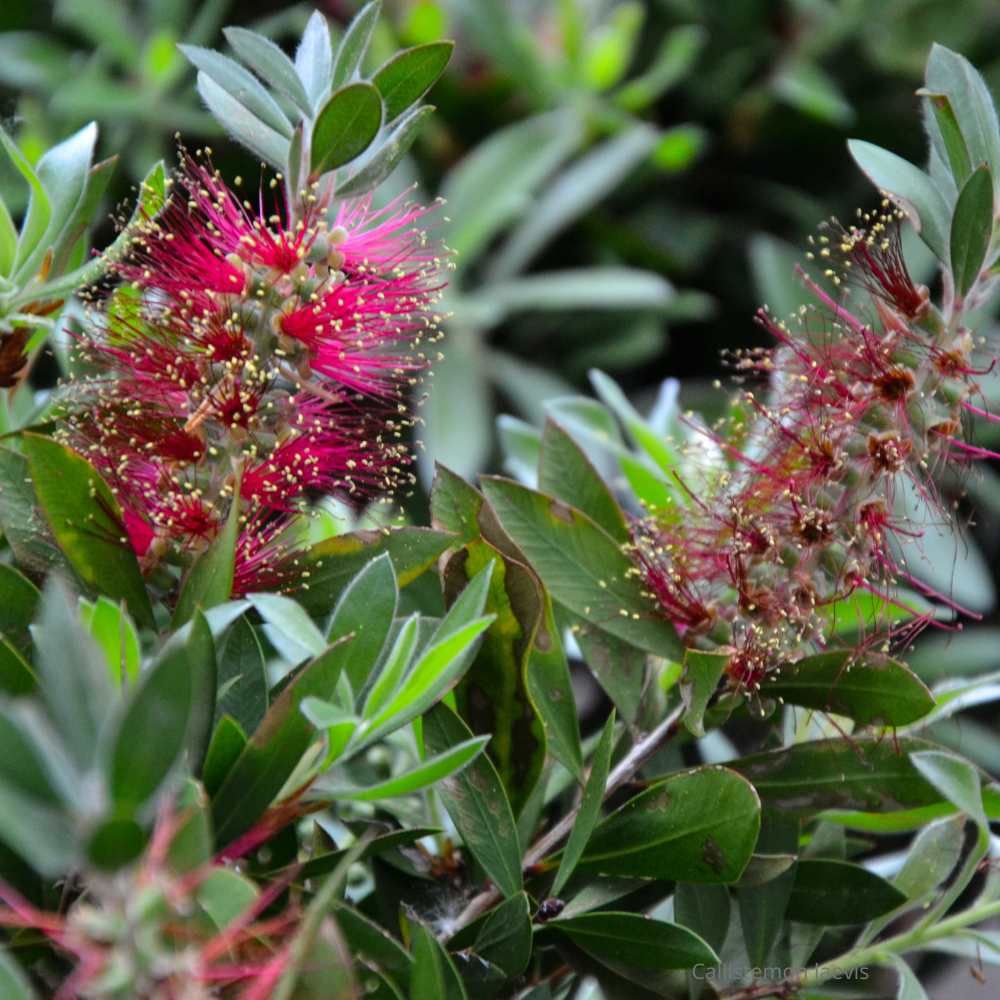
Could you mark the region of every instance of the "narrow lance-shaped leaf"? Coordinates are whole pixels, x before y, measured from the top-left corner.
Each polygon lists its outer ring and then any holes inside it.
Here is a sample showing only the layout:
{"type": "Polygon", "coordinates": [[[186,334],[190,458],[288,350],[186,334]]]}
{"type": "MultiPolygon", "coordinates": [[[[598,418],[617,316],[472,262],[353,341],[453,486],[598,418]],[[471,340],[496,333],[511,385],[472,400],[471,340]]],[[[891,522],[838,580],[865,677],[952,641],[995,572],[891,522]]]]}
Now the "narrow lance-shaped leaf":
{"type": "Polygon", "coordinates": [[[332,85],[336,88],[350,81],[360,68],[381,11],[381,3],[377,0],[373,0],[357,12],[344,33],[333,64],[332,85]]]}
{"type": "MultiPolygon", "coordinates": [[[[446,807],[466,846],[505,897],[513,896],[522,889],[521,854],[513,813],[495,769],[486,756],[481,756],[464,771],[445,780],[439,790],[446,807]]],[[[443,704],[438,704],[424,716],[423,727],[425,745],[429,753],[440,753],[471,738],[472,734],[459,717],[443,704]]]]}
{"type": "Polygon", "coordinates": [[[894,909],[906,900],[905,894],[886,880],[860,866],[841,861],[824,859],[799,859],[795,869],[795,878],[788,904],[787,915],[795,921],[832,926],[864,923],[894,909]]]}
{"type": "Polygon", "coordinates": [[[950,239],[951,262],[956,291],[961,296],[966,295],[976,282],[985,264],[993,233],[994,217],[994,186],[989,167],[982,163],[972,173],[960,191],[952,220],[950,239]]]}
{"type": "Polygon", "coordinates": [[[413,145],[425,121],[435,110],[431,104],[413,108],[399,119],[385,138],[373,144],[363,157],[357,160],[353,172],[344,182],[338,185],[337,192],[341,197],[356,196],[376,188],[389,177],[413,145]]]}
{"type": "Polygon", "coordinates": [[[134,618],[143,626],[153,626],[153,617],[149,597],[125,528],[122,513],[112,492],[101,476],[84,458],[68,447],[48,438],[33,434],[24,434],[22,439],[36,495],[55,538],[75,571],[85,583],[112,598],[124,600],[134,618]]]}
{"type": "Polygon", "coordinates": [[[592,759],[590,772],[583,794],[578,814],[560,861],[559,868],[551,889],[551,896],[558,896],[572,874],[585,848],[599,817],[611,761],[614,739],[615,712],[611,711],[592,759]]]}
{"type": "Polygon", "coordinates": [[[296,71],[293,63],[275,43],[262,35],[244,28],[234,26],[223,29],[224,35],[234,50],[253,70],[290,100],[307,116],[312,117],[311,101],[296,71]]]}

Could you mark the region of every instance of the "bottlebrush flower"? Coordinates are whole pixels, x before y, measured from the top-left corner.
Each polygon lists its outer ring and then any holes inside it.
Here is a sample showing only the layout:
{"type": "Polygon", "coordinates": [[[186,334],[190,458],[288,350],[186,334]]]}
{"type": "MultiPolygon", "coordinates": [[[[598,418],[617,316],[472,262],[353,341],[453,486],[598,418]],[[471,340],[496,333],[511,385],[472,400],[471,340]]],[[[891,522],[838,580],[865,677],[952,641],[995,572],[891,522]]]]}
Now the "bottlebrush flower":
{"type": "MultiPolygon", "coordinates": [[[[729,675],[736,686],[754,690],[771,670],[823,646],[835,604],[862,590],[905,608],[897,592],[900,585],[956,607],[916,579],[896,556],[896,544],[921,532],[893,514],[894,495],[904,479],[947,522],[931,473],[950,461],[993,455],[960,439],[964,412],[986,413],[973,403],[978,394],[972,335],[931,307],[926,289],[911,280],[899,246],[898,216],[885,205],[882,214],[864,215],[849,230],[834,223],[816,244],[828,278],[846,294],[838,302],[803,273],[802,278],[817,304],[784,323],[762,308],[757,319],[777,343],[772,349],[744,352],[733,359],[750,429],[700,428],[700,441],[722,449],[729,462],[706,472],[703,482],[683,484],[688,502],[637,520],[630,549],[635,568],[653,599],[689,643],[730,650],[729,675]]],[[[858,643],[863,647],[891,639],[891,630],[874,621],[858,643]]],[[[931,619],[915,612],[907,636],[931,619]]]]}
{"type": "Polygon", "coordinates": [[[127,255],[110,266],[120,286],[100,303],[78,346],[80,362],[88,374],[68,391],[62,439],[85,454],[106,477],[123,510],[128,537],[147,570],[165,558],[185,562],[214,539],[234,502],[240,502],[243,534],[237,546],[236,593],[245,592],[282,577],[283,539],[292,518],[317,494],[337,493],[359,506],[413,480],[405,437],[412,422],[408,401],[429,363],[425,350],[438,336],[435,311],[447,262],[421,226],[427,210],[398,199],[377,210],[369,197],[333,206],[326,188],[309,192],[303,217],[292,221],[287,212],[267,215],[262,195],[255,204],[240,198],[205,161],[185,155],[162,214],[144,224],[127,255]]]}

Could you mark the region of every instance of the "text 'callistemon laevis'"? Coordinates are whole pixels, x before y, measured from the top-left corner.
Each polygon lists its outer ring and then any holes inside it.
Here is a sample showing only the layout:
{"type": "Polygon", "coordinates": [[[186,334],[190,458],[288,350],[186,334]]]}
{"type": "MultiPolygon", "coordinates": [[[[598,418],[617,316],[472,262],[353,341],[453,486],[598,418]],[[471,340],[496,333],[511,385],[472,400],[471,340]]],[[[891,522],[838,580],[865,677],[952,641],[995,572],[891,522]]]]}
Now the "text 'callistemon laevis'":
{"type": "Polygon", "coordinates": [[[448,263],[420,225],[427,210],[398,199],[379,209],[368,198],[332,204],[321,186],[306,194],[300,219],[266,212],[263,196],[244,201],[206,162],[185,155],[163,211],[143,225],[126,258],[111,265],[122,285],[100,303],[79,343],[79,359],[88,374],[73,387],[61,437],[88,457],[107,479],[123,511],[128,539],[147,571],[165,559],[184,564],[213,542],[238,495],[240,523],[233,592],[238,594],[282,585],[294,554],[286,540],[291,521],[315,496],[333,494],[358,507],[412,480],[407,440],[413,391],[430,362],[425,348],[438,337],[435,309],[448,263]]]}
{"type": "MultiPolygon", "coordinates": [[[[948,596],[932,592],[913,575],[899,554],[899,543],[920,534],[923,528],[897,513],[895,499],[900,488],[912,489],[942,523],[950,516],[934,482],[946,463],[993,456],[963,439],[963,415],[984,414],[975,380],[991,363],[974,357],[974,338],[948,311],[932,306],[927,289],[912,282],[900,248],[899,215],[886,202],[881,213],[864,214],[849,228],[834,222],[823,230],[810,257],[821,263],[835,290],[831,296],[803,273],[816,304],[784,322],[762,309],[757,318],[778,344],[773,348],[738,353],[730,359],[744,388],[737,403],[738,415],[713,428],[697,427],[687,448],[721,456],[698,481],[679,481],[684,501],[636,520],[630,553],[646,588],[688,645],[730,652],[729,678],[736,687],[753,690],[776,668],[824,646],[837,605],[865,592],[874,603],[914,615],[899,635],[906,638],[931,620],[931,614],[909,607],[899,588],[949,604],[948,596]]],[[[892,639],[889,614],[860,624],[859,652],[892,639]]]]}

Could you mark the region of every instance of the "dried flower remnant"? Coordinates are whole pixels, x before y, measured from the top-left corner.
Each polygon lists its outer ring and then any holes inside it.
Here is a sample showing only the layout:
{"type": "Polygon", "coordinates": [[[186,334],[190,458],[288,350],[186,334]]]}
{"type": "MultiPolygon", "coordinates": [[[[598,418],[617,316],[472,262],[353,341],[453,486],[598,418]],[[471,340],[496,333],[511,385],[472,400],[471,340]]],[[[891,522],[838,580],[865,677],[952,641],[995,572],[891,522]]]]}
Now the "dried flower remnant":
{"type": "MultiPolygon", "coordinates": [[[[912,576],[896,554],[896,543],[920,535],[920,530],[892,515],[894,494],[905,479],[943,521],[948,519],[930,474],[944,462],[993,455],[960,439],[965,411],[990,416],[973,402],[979,394],[975,378],[986,370],[973,364],[973,337],[956,323],[947,323],[929,302],[927,289],[912,282],[900,249],[897,214],[887,211],[863,216],[849,230],[834,223],[819,237],[817,257],[843,297],[836,301],[806,275],[800,276],[817,301],[785,323],[760,309],[757,320],[777,342],[772,349],[743,352],[730,359],[742,388],[740,405],[752,418],[738,440],[725,425],[697,429],[701,441],[723,449],[728,465],[707,471],[701,482],[684,484],[687,506],[649,514],[634,525],[631,552],[636,569],[662,613],[678,627],[686,644],[730,650],[730,683],[751,692],[776,668],[823,646],[836,605],[860,591],[910,611],[897,591],[901,585],[956,607],[912,576]]],[[[857,639],[861,649],[892,639],[892,629],[871,621],[857,639]]],[[[915,619],[902,629],[907,638],[932,618],[914,611],[915,619]]]]}
{"type": "Polygon", "coordinates": [[[164,560],[186,563],[214,539],[234,502],[240,503],[242,533],[238,543],[235,594],[279,583],[294,554],[286,542],[293,517],[318,495],[339,494],[357,507],[413,481],[406,439],[411,424],[410,399],[429,363],[425,348],[439,337],[435,308],[449,262],[420,226],[428,210],[398,199],[377,210],[368,198],[332,206],[327,187],[307,192],[300,218],[292,223],[288,211],[267,215],[262,193],[255,204],[238,196],[211,166],[205,153],[197,159],[185,154],[162,214],[145,223],[126,257],[110,266],[122,284],[98,305],[91,328],[80,338],[79,360],[89,373],[68,392],[62,439],[85,454],[106,477],[122,508],[129,539],[147,570],[164,560]]]}

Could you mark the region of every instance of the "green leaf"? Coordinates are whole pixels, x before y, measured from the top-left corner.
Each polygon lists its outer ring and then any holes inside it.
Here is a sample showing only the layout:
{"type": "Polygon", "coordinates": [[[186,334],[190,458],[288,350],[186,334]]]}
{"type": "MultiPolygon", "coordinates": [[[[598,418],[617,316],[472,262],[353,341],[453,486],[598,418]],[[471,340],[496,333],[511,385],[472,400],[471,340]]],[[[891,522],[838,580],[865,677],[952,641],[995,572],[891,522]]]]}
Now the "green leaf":
{"type": "Polygon", "coordinates": [[[9,210],[4,200],[0,197],[0,277],[6,277],[11,273],[16,257],[18,234],[9,210]]]}
{"type": "Polygon", "coordinates": [[[290,140],[292,136],[292,125],[280,107],[249,71],[222,53],[195,45],[180,44],[178,48],[200,72],[199,77],[204,74],[264,125],[285,139],[290,140]]]}
{"type": "Polygon", "coordinates": [[[20,270],[27,259],[44,252],[43,238],[48,227],[52,213],[51,200],[35,169],[6,131],[0,126],[0,141],[14,166],[29,185],[30,191],[29,204],[22,223],[14,265],[15,270],[20,270]]]}
{"type": "Polygon", "coordinates": [[[920,89],[917,94],[925,98],[934,115],[943,144],[947,161],[959,189],[964,185],[972,170],[969,152],[952,104],[947,94],[935,93],[926,89],[920,89]]]}
{"type": "Polygon", "coordinates": [[[760,826],[760,803],[752,786],[741,776],[723,767],[705,767],[668,777],[626,803],[596,828],[587,846],[581,865],[604,874],[667,879],[691,882],[735,882],[751,857],[760,826]]]}
{"type": "Polygon", "coordinates": [[[197,609],[205,611],[230,599],[232,591],[234,576],[235,552],[240,529],[239,476],[237,481],[229,511],[221,530],[206,550],[201,554],[184,579],[171,622],[171,627],[175,630],[188,621],[197,609]]]}
{"type": "Polygon", "coordinates": [[[929,1000],[928,994],[914,972],[901,956],[892,955],[888,956],[898,975],[898,984],[894,1000],[929,1000]]]}
{"type": "Polygon", "coordinates": [[[566,935],[583,950],[603,964],[616,970],[622,967],[653,972],[664,970],[690,968],[696,965],[716,965],[719,960],[712,948],[697,934],[680,925],[652,919],[644,915],[624,912],[604,911],[550,921],[545,929],[566,935]]]}
{"type": "Polygon", "coordinates": [[[205,912],[219,931],[223,931],[250,909],[257,901],[259,894],[257,888],[251,880],[228,868],[214,867],[198,886],[195,895],[198,904],[205,912]]]}
{"type": "Polygon", "coordinates": [[[22,440],[37,498],[55,538],[72,567],[84,582],[112,598],[124,600],[135,620],[142,626],[153,626],[153,616],[148,594],[134,553],[128,542],[120,508],[113,494],[101,476],[85,459],[69,448],[53,440],[34,434],[23,434],[22,440]]]}
{"type": "Polygon", "coordinates": [[[672,625],[659,613],[646,593],[633,565],[617,542],[585,514],[559,501],[513,482],[496,478],[485,478],[482,487],[506,531],[525,555],[556,601],[600,628],[633,645],[661,656],[676,657],[680,652],[680,644],[672,625]]]}
{"type": "Polygon", "coordinates": [[[253,732],[261,721],[268,707],[268,686],[264,653],[255,631],[245,615],[241,615],[228,631],[218,650],[218,678],[221,695],[216,710],[217,719],[228,714],[246,732],[253,732]]]}
{"type": "Polygon", "coordinates": [[[47,709],[74,761],[84,771],[93,761],[98,747],[99,735],[113,703],[110,681],[103,656],[91,637],[80,625],[76,611],[76,602],[56,576],[47,582],[39,622],[32,628],[40,691],[47,709]]]}
{"type": "Polygon", "coordinates": [[[312,547],[306,555],[300,557],[300,568],[308,574],[309,587],[294,591],[293,595],[299,604],[315,617],[325,618],[336,601],[361,569],[372,559],[384,552],[388,552],[392,560],[400,587],[404,587],[431,566],[437,558],[452,543],[451,535],[415,526],[386,531],[360,531],[333,537],[312,547]]]}
{"type": "Polygon", "coordinates": [[[475,960],[484,960],[500,968],[507,978],[516,979],[524,973],[530,960],[532,945],[532,931],[528,895],[522,891],[501,903],[486,915],[485,919],[457,934],[448,942],[452,950],[470,948],[475,960]],[[468,933],[474,931],[474,936],[468,933]]]}
{"type": "Polygon", "coordinates": [[[247,743],[247,737],[239,725],[231,716],[223,715],[216,725],[211,738],[202,769],[201,775],[206,791],[210,796],[214,795],[236,762],[247,743]]]}
{"type": "Polygon", "coordinates": [[[937,257],[944,262],[948,260],[948,238],[950,214],[946,201],[929,176],[912,164],[893,153],[867,142],[853,139],[848,141],[848,149],[858,165],[876,186],[890,195],[907,214],[922,239],[937,257]]]}
{"type": "Polygon", "coordinates": [[[537,115],[494,132],[458,164],[444,180],[442,191],[450,221],[446,242],[456,251],[458,267],[467,268],[496,235],[515,218],[531,209],[533,192],[578,146],[582,137],[582,125],[577,115],[567,108],[541,115],[537,115]]]}
{"type": "Polygon", "coordinates": [[[0,527],[19,565],[34,574],[41,575],[60,567],[69,572],[68,564],[56,545],[45,519],[38,508],[27,460],[20,454],[8,448],[0,447],[0,527]]]}
{"type": "Polygon", "coordinates": [[[465,545],[481,537],[481,530],[478,519],[484,500],[482,494],[462,478],[440,462],[436,462],[430,498],[432,522],[434,526],[455,536],[455,542],[465,545]]]}
{"type": "Polygon", "coordinates": [[[204,707],[204,695],[207,688],[214,697],[215,685],[214,657],[205,657],[198,648],[208,627],[202,619],[197,619],[184,646],[175,642],[143,676],[116,728],[110,744],[107,769],[108,787],[113,801],[125,815],[136,810],[150,799],[177,763],[184,749],[196,735],[194,731],[204,707]]]}
{"type": "Polygon", "coordinates": [[[395,55],[376,71],[372,79],[381,94],[385,107],[386,122],[391,122],[418,100],[428,91],[442,74],[452,54],[454,43],[450,41],[438,41],[403,50],[395,55]]]}
{"type": "Polygon", "coordinates": [[[383,553],[366,565],[350,583],[338,601],[327,628],[327,638],[330,643],[350,635],[350,640],[344,650],[343,669],[355,694],[360,693],[374,670],[387,639],[396,613],[398,598],[396,575],[389,554],[383,553]]]}
{"type": "Polygon", "coordinates": [[[906,901],[905,894],[886,880],[860,866],[841,861],[825,859],[799,859],[795,869],[795,878],[787,909],[788,918],[804,923],[834,926],[864,923],[890,911],[906,901]]]}
{"type": "MultiPolygon", "coordinates": [[[[787,926],[786,917],[787,906],[794,884],[794,869],[787,864],[776,876],[758,885],[740,886],[736,894],[740,919],[740,927],[747,956],[752,966],[763,966],[768,963],[783,929],[787,926]]],[[[799,848],[799,824],[794,820],[772,810],[765,810],[762,814],[761,830],[754,851],[794,860],[799,848]]]]}
{"type": "Polygon", "coordinates": [[[14,568],[0,563],[0,635],[19,643],[25,643],[28,637],[28,630],[37,613],[41,596],[36,586],[14,568]]]}
{"type": "Polygon", "coordinates": [[[709,701],[714,694],[730,660],[730,654],[710,653],[688,648],[684,655],[684,680],[682,691],[685,702],[685,712],[682,721],[690,733],[697,737],[705,736],[704,715],[709,701]]]}
{"type": "Polygon", "coordinates": [[[947,95],[952,107],[967,148],[971,164],[987,163],[994,178],[1000,173],[1000,133],[993,99],[982,77],[965,57],[935,42],[931,48],[927,63],[925,78],[926,89],[934,93],[947,95]]]}
{"type": "Polygon", "coordinates": [[[367,149],[378,132],[382,122],[382,105],[377,89],[367,81],[349,84],[334,92],[318,113],[313,128],[310,169],[313,176],[318,176],[353,160],[367,149]]]}
{"type": "Polygon", "coordinates": [[[323,797],[355,801],[378,801],[413,793],[441,781],[463,769],[481,753],[490,739],[488,735],[474,738],[452,746],[447,750],[428,759],[404,774],[361,788],[349,788],[321,781],[313,786],[323,797]]]}
{"type": "Polygon", "coordinates": [[[645,72],[624,84],[615,96],[616,102],[628,112],[638,113],[687,76],[708,39],[708,33],[701,25],[693,24],[674,28],[665,35],[651,64],[645,72]]]}
{"type": "Polygon", "coordinates": [[[934,745],[911,737],[897,740],[852,737],[848,739],[818,740],[779,750],[766,751],[729,762],[727,766],[742,774],[752,782],[765,805],[794,815],[809,816],[826,809],[846,809],[870,812],[887,812],[938,804],[942,799],[931,784],[921,775],[908,756],[911,752],[931,749],[934,745]]]}
{"type": "Polygon", "coordinates": [[[576,507],[587,515],[613,538],[623,544],[630,542],[630,534],[623,514],[610,490],[579,446],[559,425],[550,419],[546,423],[542,434],[538,478],[539,490],[576,507]]]}
{"type": "Polygon", "coordinates": [[[26,975],[14,958],[4,948],[0,950],[0,994],[8,1000],[37,1000],[38,995],[31,985],[26,975]]]}
{"type": "Polygon", "coordinates": [[[678,922],[696,933],[716,952],[721,949],[726,938],[731,917],[731,908],[729,892],[724,886],[709,884],[694,884],[681,882],[677,885],[674,894],[674,917],[678,922]]]}
{"type": "Polygon", "coordinates": [[[623,640],[587,623],[584,618],[573,616],[573,635],[583,655],[584,661],[601,687],[614,704],[624,720],[631,724],[636,720],[641,702],[646,679],[646,654],[623,640]]]}
{"type": "Polygon", "coordinates": [[[508,279],[521,271],[554,236],[610,194],[654,149],[659,137],[656,130],[643,123],[629,126],[595,147],[562,172],[535,203],[531,212],[509,238],[494,260],[488,277],[493,281],[508,279]]]}
{"type": "Polygon", "coordinates": [[[29,663],[24,658],[20,652],[6,638],[0,638],[0,692],[9,697],[15,697],[35,692],[38,683],[37,678],[29,663]]]}
{"type": "Polygon", "coordinates": [[[87,836],[86,853],[89,861],[97,868],[109,873],[117,871],[135,861],[146,847],[148,836],[142,827],[131,817],[111,817],[100,822],[87,836]]]}
{"type": "Polygon", "coordinates": [[[330,92],[333,67],[333,56],[328,24],[323,14],[314,10],[310,16],[295,55],[295,68],[312,102],[314,108],[318,106],[330,92]]]}
{"type": "Polygon", "coordinates": [[[222,30],[225,38],[242,60],[262,78],[295,104],[304,115],[311,118],[313,110],[311,101],[298,75],[292,62],[279,46],[264,36],[242,27],[227,27],[222,30]]]}
{"type": "Polygon", "coordinates": [[[959,809],[983,827],[988,825],[984,810],[978,774],[971,764],[955,754],[934,750],[923,750],[910,753],[910,759],[915,767],[936,789],[959,809]]]}
{"type": "Polygon", "coordinates": [[[959,860],[962,852],[965,817],[961,815],[941,817],[921,829],[907,852],[906,860],[894,879],[894,885],[912,901],[920,899],[935,888],[948,877],[959,860]]]}
{"type": "Polygon", "coordinates": [[[364,702],[362,717],[369,720],[374,719],[398,688],[400,683],[406,672],[417,643],[419,634],[419,615],[415,613],[404,622],[398,633],[388,654],[374,677],[364,702]]]}
{"type": "Polygon", "coordinates": [[[331,910],[348,945],[359,961],[388,977],[397,987],[409,983],[412,963],[411,957],[401,945],[380,926],[352,907],[342,902],[336,902],[331,910]]]}
{"type": "Polygon", "coordinates": [[[359,71],[381,11],[381,2],[374,0],[360,9],[348,26],[344,33],[333,64],[332,85],[336,88],[350,81],[359,71]]]}
{"type": "Polygon", "coordinates": [[[389,177],[413,145],[425,120],[429,118],[435,109],[430,105],[424,105],[412,109],[401,117],[385,137],[371,146],[364,156],[357,161],[349,177],[338,185],[337,192],[340,197],[356,196],[375,189],[389,177]]]}
{"type": "Polygon", "coordinates": [[[877,654],[864,654],[859,660],[852,650],[834,650],[810,656],[782,668],[761,688],[764,694],[792,704],[846,716],[863,725],[905,725],[923,717],[934,708],[934,698],[924,684],[903,664],[877,654]]]}
{"type": "MultiPolygon", "coordinates": [[[[466,847],[504,896],[510,898],[522,889],[521,854],[514,816],[497,772],[486,756],[481,756],[462,772],[445,780],[439,789],[442,800],[466,847]]],[[[436,754],[469,740],[472,734],[459,717],[440,702],[423,717],[423,730],[426,752],[436,754]]]]}
{"type": "Polygon", "coordinates": [[[488,285],[466,301],[489,311],[492,326],[498,324],[511,313],[526,311],[631,310],[661,311],[669,307],[676,295],[673,286],[661,275],[632,268],[604,266],[548,271],[488,285]]]}
{"type": "Polygon", "coordinates": [[[264,621],[272,637],[277,633],[286,640],[293,658],[300,660],[321,655],[329,644],[305,611],[297,602],[280,594],[261,593],[247,595],[247,598],[264,621]]]}
{"type": "Polygon", "coordinates": [[[131,684],[137,680],[140,668],[141,650],[139,638],[134,625],[120,604],[114,603],[101,596],[95,603],[81,601],[80,607],[81,619],[103,651],[109,668],[109,675],[116,686],[131,684]]]}
{"type": "Polygon", "coordinates": [[[989,168],[986,164],[980,164],[972,173],[960,191],[951,224],[950,243],[951,264],[957,293],[964,297],[975,284],[984,266],[992,238],[994,223],[994,184],[989,168]]]}
{"type": "Polygon", "coordinates": [[[333,698],[341,670],[341,647],[338,643],[305,666],[279,696],[266,714],[263,721],[228,771],[212,800],[212,813],[217,845],[227,845],[252,827],[282,789],[315,738],[315,731],[299,709],[305,697],[333,698]]]}
{"type": "Polygon", "coordinates": [[[451,957],[440,944],[433,932],[419,922],[411,922],[412,935],[413,963],[410,976],[409,993],[410,1000],[468,1000],[464,986],[451,957]]]}
{"type": "Polygon", "coordinates": [[[229,135],[275,169],[284,171],[288,155],[289,139],[256,116],[205,72],[199,72],[197,78],[197,90],[209,110],[229,135]]]}
{"type": "Polygon", "coordinates": [[[589,775],[583,793],[577,818],[561,857],[559,867],[550,892],[551,896],[558,896],[572,874],[584,851],[600,815],[614,744],[615,713],[613,709],[608,718],[593,756],[589,775]]]}

